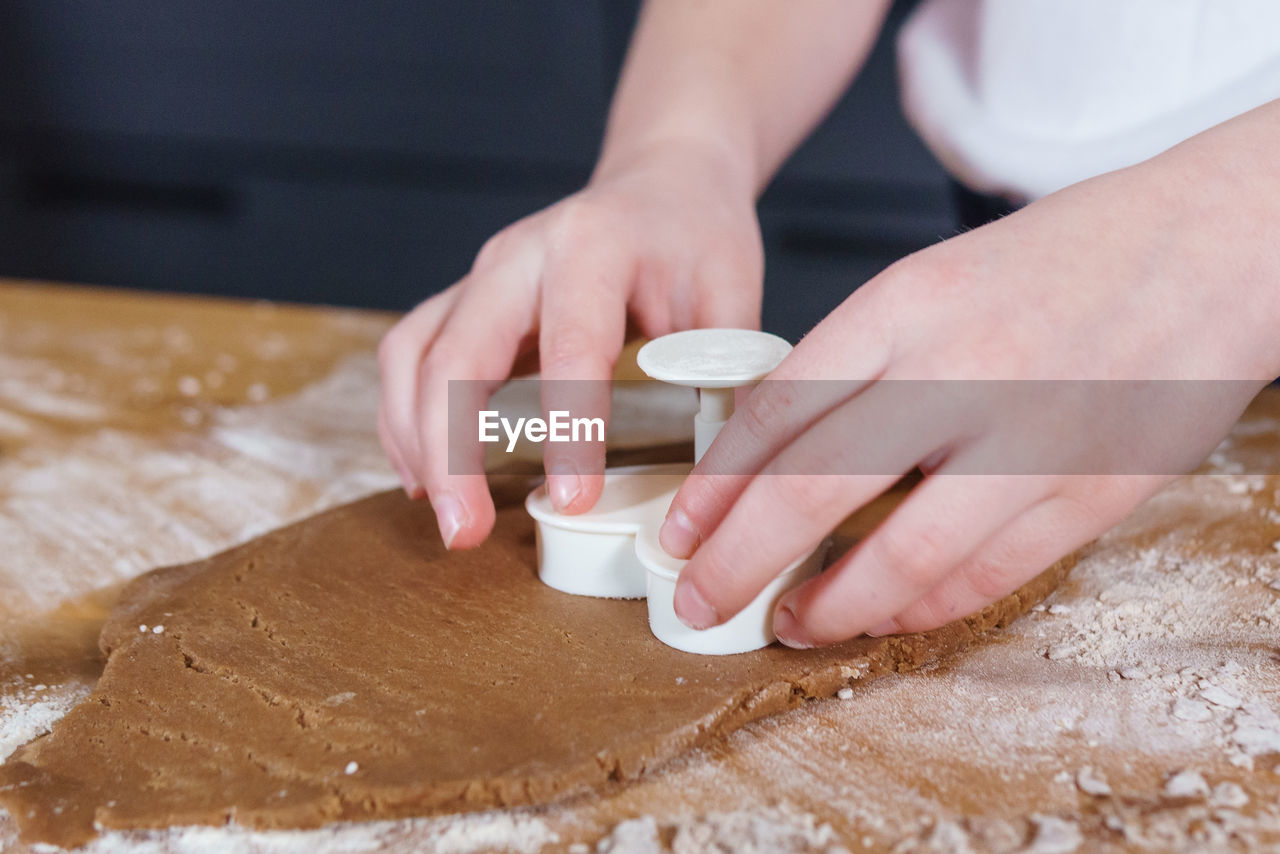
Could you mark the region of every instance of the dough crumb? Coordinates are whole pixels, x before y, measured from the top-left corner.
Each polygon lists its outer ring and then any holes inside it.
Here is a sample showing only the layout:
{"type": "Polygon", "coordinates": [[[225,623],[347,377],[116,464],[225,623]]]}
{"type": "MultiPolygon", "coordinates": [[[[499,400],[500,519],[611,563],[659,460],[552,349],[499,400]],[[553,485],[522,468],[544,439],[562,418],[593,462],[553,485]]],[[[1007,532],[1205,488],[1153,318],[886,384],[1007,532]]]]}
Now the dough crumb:
{"type": "Polygon", "coordinates": [[[148,630],[148,626],[145,624],[141,624],[137,627],[140,633],[146,633],[148,630]]]}
{"type": "Polygon", "coordinates": [[[1081,791],[1093,796],[1100,797],[1110,796],[1112,792],[1110,785],[1103,775],[1091,766],[1083,766],[1076,775],[1076,782],[1081,791]]]}
{"type": "Polygon", "coordinates": [[[1045,654],[1049,660],[1058,661],[1076,657],[1081,650],[1078,644],[1070,641],[1060,643],[1052,644],[1047,650],[1045,654]]]}
{"type": "Polygon", "coordinates": [[[1118,671],[1121,678],[1127,680],[1144,680],[1149,678],[1152,674],[1144,666],[1123,666],[1118,671]]]}
{"type": "Polygon", "coordinates": [[[344,772],[347,775],[354,775],[359,769],[359,764],[355,761],[349,761],[345,767],[344,772]]]}
{"type": "Polygon", "coordinates": [[[1241,699],[1225,689],[1215,684],[1210,683],[1201,689],[1200,696],[1211,704],[1225,708],[1238,709],[1242,707],[1243,703],[1241,699]]]}
{"type": "Polygon", "coordinates": [[[1246,806],[1250,800],[1248,795],[1240,785],[1232,782],[1223,782],[1214,787],[1212,794],[1212,802],[1216,805],[1236,809],[1246,806]]]}
{"type": "Polygon", "coordinates": [[[1209,795],[1209,787],[1203,776],[1193,770],[1183,770],[1170,777],[1164,788],[1164,793],[1170,797],[1205,797],[1209,795]]]}
{"type": "Polygon", "coordinates": [[[1027,854],[1070,854],[1078,849],[1084,841],[1077,823],[1050,816],[1032,815],[1031,819],[1038,828],[1031,844],[1026,850],[1027,854]]]}
{"type": "Polygon", "coordinates": [[[849,700],[853,698],[854,692],[851,687],[846,687],[839,689],[836,696],[841,700],[849,700]]]}
{"type": "Polygon", "coordinates": [[[163,625],[155,625],[151,630],[153,634],[162,634],[166,628],[163,625]]]}

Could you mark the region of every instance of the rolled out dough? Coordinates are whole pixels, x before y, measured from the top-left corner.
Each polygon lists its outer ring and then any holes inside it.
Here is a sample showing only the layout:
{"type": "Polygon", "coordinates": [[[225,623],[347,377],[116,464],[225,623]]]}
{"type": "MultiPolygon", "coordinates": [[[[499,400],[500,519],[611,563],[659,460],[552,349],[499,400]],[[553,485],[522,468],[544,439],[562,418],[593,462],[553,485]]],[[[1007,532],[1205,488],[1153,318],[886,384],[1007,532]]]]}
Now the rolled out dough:
{"type": "Polygon", "coordinates": [[[418,815],[547,802],[615,780],[631,780],[693,746],[723,736],[746,723],[883,673],[913,669],[961,647],[1014,618],[1054,589],[1075,561],[1059,562],[1017,593],[973,616],[931,633],[886,639],[861,638],[822,650],[797,651],[776,647],[729,657],[700,657],[665,647],[648,630],[644,603],[574,597],[542,586],[536,575],[532,523],[520,505],[527,481],[501,485],[496,533],[475,551],[448,553],[438,543],[425,509],[388,492],[313,517],[206,560],[143,575],[128,587],[101,634],[106,669],[94,692],[44,736],[19,749],[0,769],[0,801],[15,817],[24,840],[72,846],[90,839],[98,828],[145,828],[235,822],[254,828],[303,828],[334,821],[418,815]]]}

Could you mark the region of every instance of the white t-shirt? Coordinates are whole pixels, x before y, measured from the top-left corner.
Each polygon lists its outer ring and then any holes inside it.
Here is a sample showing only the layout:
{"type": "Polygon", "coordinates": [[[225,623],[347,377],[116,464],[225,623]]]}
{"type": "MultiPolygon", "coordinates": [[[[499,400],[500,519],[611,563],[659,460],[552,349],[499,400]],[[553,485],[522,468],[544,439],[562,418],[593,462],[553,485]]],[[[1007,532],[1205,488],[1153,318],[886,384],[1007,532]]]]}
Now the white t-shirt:
{"type": "Polygon", "coordinates": [[[905,113],[926,143],[956,178],[976,190],[1020,200],[1034,199],[1081,180],[1144,160],[1189,137],[1280,96],[1280,0],[925,0],[902,29],[898,43],[905,113]]]}

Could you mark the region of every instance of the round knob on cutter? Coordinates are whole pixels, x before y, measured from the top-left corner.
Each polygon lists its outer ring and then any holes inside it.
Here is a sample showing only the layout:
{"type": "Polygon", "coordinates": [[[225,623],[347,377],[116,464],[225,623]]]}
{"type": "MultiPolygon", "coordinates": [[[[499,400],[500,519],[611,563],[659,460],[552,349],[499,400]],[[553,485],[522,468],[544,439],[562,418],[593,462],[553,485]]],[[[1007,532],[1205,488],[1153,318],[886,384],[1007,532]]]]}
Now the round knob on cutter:
{"type": "Polygon", "coordinates": [[[637,353],[637,365],[651,378],[672,384],[698,388],[700,409],[695,418],[695,461],[700,459],[734,410],[734,392],[737,387],[757,383],[774,370],[792,349],[790,344],[778,336],[759,331],[742,329],[714,328],[689,330],[663,336],[645,344],[637,353]]]}

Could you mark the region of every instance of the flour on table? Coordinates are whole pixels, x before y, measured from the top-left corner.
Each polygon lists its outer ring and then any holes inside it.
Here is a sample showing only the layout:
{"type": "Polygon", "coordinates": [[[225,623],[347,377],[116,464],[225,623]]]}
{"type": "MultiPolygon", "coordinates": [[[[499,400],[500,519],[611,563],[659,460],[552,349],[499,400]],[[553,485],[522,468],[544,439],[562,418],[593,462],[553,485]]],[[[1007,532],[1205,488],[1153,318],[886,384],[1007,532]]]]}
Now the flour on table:
{"type": "MultiPolygon", "coordinates": [[[[1005,629],[1004,639],[925,672],[888,678],[743,729],[715,749],[695,751],[623,790],[536,811],[503,811],[450,818],[338,825],[315,831],[256,833],[233,827],[104,834],[85,850],[97,854],[239,851],[284,854],[324,851],[537,851],[550,845],[582,852],[746,849],[1006,852],[1113,849],[1183,851],[1280,848],[1280,671],[1274,658],[1280,605],[1280,478],[1263,476],[1251,453],[1276,454],[1280,418],[1248,416],[1207,460],[1207,472],[1172,484],[1086,553],[1066,586],[1045,606],[1005,629]]],[[[0,458],[0,539],[6,543],[5,590],[17,609],[39,610],[157,566],[199,558],[290,521],[394,483],[370,424],[377,374],[372,356],[353,356],[299,394],[281,395],[265,384],[250,393],[261,405],[227,410],[184,398],[199,416],[199,427],[170,442],[110,428],[75,436],[67,446],[0,458]],[[129,460],[129,481],[120,482],[121,460],[129,460]],[[78,568],[76,573],[40,571],[49,566],[78,568]]],[[[102,414],[75,381],[49,363],[0,357],[0,437],[30,437],[41,419],[88,424],[102,414]]],[[[37,692],[35,679],[0,689],[0,756],[43,731],[89,690],[87,685],[54,685],[37,692]]],[[[206,393],[244,365],[226,353],[193,377],[206,393]]],[[[140,396],[181,395],[177,376],[153,388],[139,372],[140,396]]],[[[12,822],[0,814],[0,850],[17,845],[12,822]]],[[[288,358],[279,341],[271,341],[257,357],[288,358]]],[[[165,339],[178,352],[190,343],[179,328],[165,339]]]]}
{"type": "Polygon", "coordinates": [[[763,809],[713,813],[691,819],[660,823],[649,815],[620,823],[593,849],[599,854],[658,854],[669,851],[679,854],[713,854],[730,851],[746,854],[781,854],[820,851],[830,854],[848,854],[832,828],[811,815],[784,804],[763,809]]]}
{"type": "MultiPolygon", "coordinates": [[[[426,850],[441,854],[488,854],[497,850],[514,854],[535,854],[560,840],[539,817],[519,813],[477,814],[435,819],[412,819],[393,822],[341,823],[317,830],[251,831],[231,825],[226,827],[182,827],[153,832],[105,833],[77,851],[81,854],[219,854],[230,851],[245,854],[361,854],[380,851],[389,854],[413,854],[426,850]]],[[[0,827],[0,850],[10,841],[0,827]]],[[[53,846],[38,846],[32,850],[57,852],[53,846]]]]}
{"type": "Polygon", "coordinates": [[[72,684],[50,688],[39,684],[32,686],[19,685],[7,688],[0,695],[0,762],[23,744],[47,732],[67,711],[91,692],[92,686],[72,684]]]}

